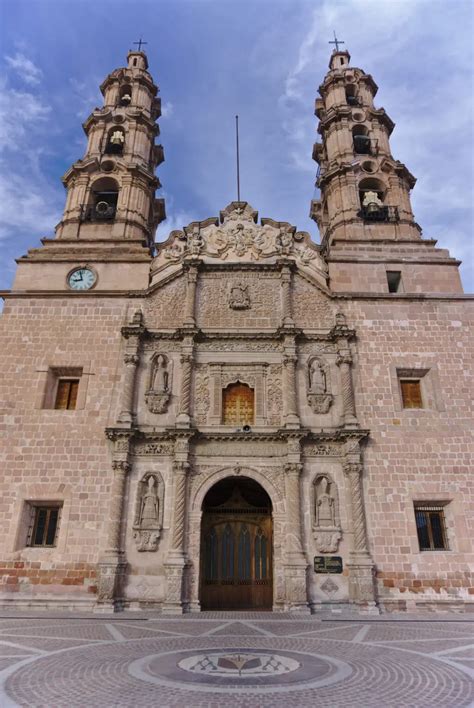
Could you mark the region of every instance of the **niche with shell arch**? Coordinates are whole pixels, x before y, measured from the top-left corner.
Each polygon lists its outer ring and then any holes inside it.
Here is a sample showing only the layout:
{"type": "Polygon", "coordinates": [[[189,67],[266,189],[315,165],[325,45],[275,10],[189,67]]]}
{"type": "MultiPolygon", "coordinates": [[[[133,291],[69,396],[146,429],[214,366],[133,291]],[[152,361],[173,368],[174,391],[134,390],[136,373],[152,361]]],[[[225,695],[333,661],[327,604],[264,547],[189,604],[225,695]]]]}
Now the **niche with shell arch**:
{"type": "Polygon", "coordinates": [[[133,529],[133,535],[138,551],[157,551],[163,523],[164,493],[164,483],[160,472],[146,472],[137,484],[137,489],[133,529]]]}
{"type": "Polygon", "coordinates": [[[160,414],[166,412],[171,395],[172,385],[172,362],[167,356],[160,352],[156,352],[152,357],[150,364],[148,384],[145,395],[147,406],[151,413],[160,414]]]}
{"type": "Polygon", "coordinates": [[[316,475],[312,485],[312,520],[313,534],[318,552],[323,553],[333,553],[337,551],[342,534],[339,509],[339,498],[337,485],[329,474],[324,473],[316,475]]]}

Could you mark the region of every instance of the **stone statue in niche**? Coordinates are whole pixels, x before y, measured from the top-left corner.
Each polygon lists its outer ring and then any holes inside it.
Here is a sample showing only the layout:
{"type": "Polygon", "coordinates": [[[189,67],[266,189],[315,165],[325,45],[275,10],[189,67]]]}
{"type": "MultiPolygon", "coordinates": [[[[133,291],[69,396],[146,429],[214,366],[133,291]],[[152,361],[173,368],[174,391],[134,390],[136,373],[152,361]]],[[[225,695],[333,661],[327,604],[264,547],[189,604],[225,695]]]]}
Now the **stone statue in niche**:
{"type": "Polygon", "coordinates": [[[159,540],[162,526],[163,506],[163,492],[164,486],[160,475],[147,473],[138,484],[135,518],[133,526],[134,536],[138,551],[153,551],[157,550],[159,540]]]}
{"type": "Polygon", "coordinates": [[[318,552],[323,553],[333,553],[337,551],[338,545],[342,535],[340,525],[336,485],[325,475],[318,476],[314,483],[314,515],[313,532],[318,552]]]}
{"type": "Polygon", "coordinates": [[[322,362],[318,358],[314,357],[308,361],[308,383],[307,400],[313,412],[317,414],[324,414],[328,412],[333,400],[332,394],[328,392],[328,377],[326,369],[322,362]]]}
{"type": "Polygon", "coordinates": [[[171,364],[163,354],[158,354],[152,361],[149,387],[145,395],[147,406],[151,413],[165,413],[171,396],[171,364]]]}
{"type": "Polygon", "coordinates": [[[250,297],[248,291],[248,286],[239,283],[231,285],[229,295],[229,307],[232,309],[246,309],[250,308],[250,297]]]}

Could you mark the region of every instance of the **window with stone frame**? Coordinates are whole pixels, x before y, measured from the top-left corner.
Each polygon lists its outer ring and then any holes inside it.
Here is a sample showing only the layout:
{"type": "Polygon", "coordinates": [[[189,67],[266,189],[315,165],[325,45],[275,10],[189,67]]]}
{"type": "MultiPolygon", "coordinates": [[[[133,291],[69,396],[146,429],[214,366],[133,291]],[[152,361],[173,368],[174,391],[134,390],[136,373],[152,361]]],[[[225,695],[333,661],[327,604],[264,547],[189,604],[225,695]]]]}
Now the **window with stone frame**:
{"type": "Polygon", "coordinates": [[[446,531],[445,508],[447,502],[443,503],[437,502],[415,502],[414,507],[417,533],[420,551],[426,551],[449,550],[448,538],[446,531]]]}
{"type": "Polygon", "coordinates": [[[78,398],[80,390],[83,371],[82,367],[49,367],[46,379],[46,389],[44,393],[43,403],[42,407],[46,409],[69,410],[75,410],[78,406],[78,398]]]}
{"type": "Polygon", "coordinates": [[[56,546],[62,507],[62,502],[56,501],[52,502],[42,501],[28,501],[25,508],[28,524],[26,542],[25,546],[36,547],[52,547],[56,546]]]}
{"type": "Polygon", "coordinates": [[[238,382],[229,385],[223,391],[223,403],[222,407],[223,413],[223,424],[228,425],[252,425],[254,422],[254,390],[248,385],[238,382]]]}
{"type": "Polygon", "coordinates": [[[426,407],[427,387],[425,378],[428,373],[429,369],[397,369],[397,375],[402,409],[422,409],[426,407]]]}

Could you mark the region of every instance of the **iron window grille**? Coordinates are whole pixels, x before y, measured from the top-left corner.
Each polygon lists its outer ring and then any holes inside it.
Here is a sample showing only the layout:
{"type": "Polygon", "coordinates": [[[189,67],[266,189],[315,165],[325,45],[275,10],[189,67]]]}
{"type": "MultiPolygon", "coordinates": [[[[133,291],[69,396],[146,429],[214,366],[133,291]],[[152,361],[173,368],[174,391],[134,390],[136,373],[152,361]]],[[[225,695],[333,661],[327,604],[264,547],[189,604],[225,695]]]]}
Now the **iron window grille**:
{"type": "Polygon", "coordinates": [[[55,547],[60,517],[61,506],[56,505],[54,506],[32,506],[31,522],[28,532],[27,545],[37,547],[55,547]]]}
{"type": "Polygon", "coordinates": [[[419,545],[420,551],[426,551],[449,550],[449,546],[446,531],[445,517],[443,505],[415,504],[415,515],[419,545]]]}
{"type": "Polygon", "coordinates": [[[365,221],[372,222],[376,222],[395,223],[399,221],[399,214],[397,206],[381,206],[375,211],[368,210],[368,207],[363,206],[357,215],[365,221]]]}

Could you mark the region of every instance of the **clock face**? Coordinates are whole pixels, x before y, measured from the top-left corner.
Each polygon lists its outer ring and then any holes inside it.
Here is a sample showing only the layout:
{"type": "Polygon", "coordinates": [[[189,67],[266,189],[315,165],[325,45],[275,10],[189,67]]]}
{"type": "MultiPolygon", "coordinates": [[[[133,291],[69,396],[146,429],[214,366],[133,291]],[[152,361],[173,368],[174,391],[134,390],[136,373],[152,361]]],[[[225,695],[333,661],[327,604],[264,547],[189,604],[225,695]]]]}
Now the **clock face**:
{"type": "Polygon", "coordinates": [[[96,275],[91,269],[84,267],[78,268],[71,272],[68,277],[68,284],[71,289],[78,290],[86,290],[92,288],[96,281],[96,275]]]}

